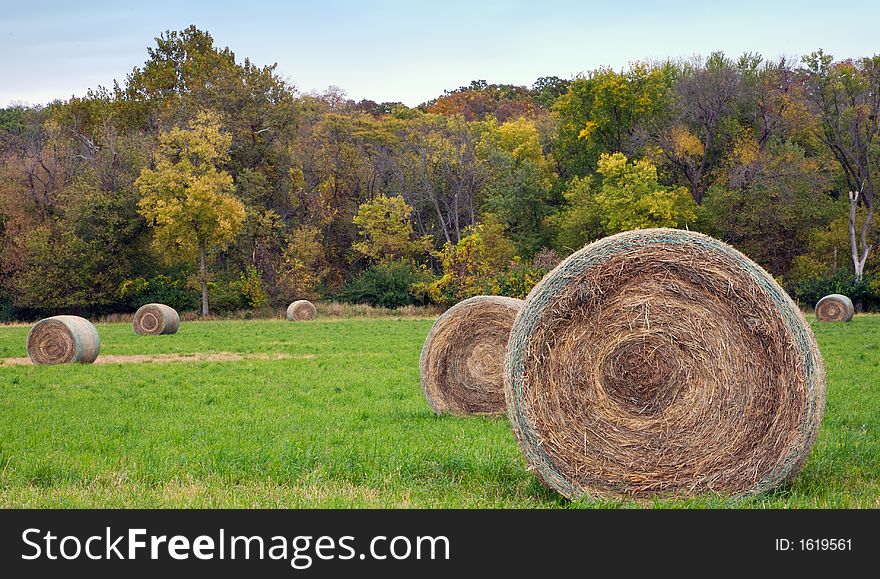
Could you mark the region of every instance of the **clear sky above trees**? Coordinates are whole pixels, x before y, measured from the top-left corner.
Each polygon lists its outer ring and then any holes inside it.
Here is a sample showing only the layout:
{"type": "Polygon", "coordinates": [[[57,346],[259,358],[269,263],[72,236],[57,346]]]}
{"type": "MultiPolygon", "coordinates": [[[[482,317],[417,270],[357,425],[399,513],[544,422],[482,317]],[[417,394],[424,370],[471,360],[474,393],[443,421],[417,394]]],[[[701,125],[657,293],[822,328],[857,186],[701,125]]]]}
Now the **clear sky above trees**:
{"type": "Polygon", "coordinates": [[[839,6],[817,1],[783,2],[742,1],[717,5],[699,0],[638,1],[486,1],[447,0],[441,3],[345,0],[318,2],[311,0],[238,2],[225,0],[127,2],[47,0],[43,2],[3,2],[0,11],[0,108],[14,102],[37,104],[84,94],[87,88],[120,80],[138,64],[160,30],[182,30],[192,23],[211,32],[219,46],[226,46],[260,65],[278,62],[278,72],[303,92],[339,85],[354,100],[401,101],[410,106],[429,100],[449,88],[484,78],[489,82],[529,85],[538,77],[552,75],[564,78],[601,66],[622,67],[634,60],[702,55],[719,50],[734,56],[750,50],[771,58],[782,54],[798,57],[819,47],[841,59],[876,53],[876,24],[880,19],[880,3],[858,0],[839,6]]]}

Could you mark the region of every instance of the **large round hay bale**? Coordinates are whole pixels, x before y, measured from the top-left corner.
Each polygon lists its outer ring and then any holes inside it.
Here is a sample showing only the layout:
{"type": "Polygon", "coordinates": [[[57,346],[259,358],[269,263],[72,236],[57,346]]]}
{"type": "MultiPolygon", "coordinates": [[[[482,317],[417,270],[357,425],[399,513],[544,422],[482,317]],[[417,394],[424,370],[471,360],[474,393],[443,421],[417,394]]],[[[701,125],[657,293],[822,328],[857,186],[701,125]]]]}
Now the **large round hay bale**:
{"type": "Polygon", "coordinates": [[[524,302],[513,298],[498,296],[476,296],[460,302],[441,315],[431,328],[421,352],[420,365],[421,384],[428,403],[437,414],[446,413],[458,415],[495,414],[505,412],[503,388],[503,361],[510,329],[524,302]]]}
{"type": "Polygon", "coordinates": [[[287,307],[286,317],[288,321],[306,321],[315,320],[317,316],[317,310],[314,304],[307,300],[296,300],[287,307]]]}
{"type": "Polygon", "coordinates": [[[97,358],[100,350],[100,339],[97,330],[93,324],[86,319],[76,316],[61,315],[48,318],[39,321],[31,329],[27,337],[27,350],[32,363],[37,364],[92,363],[97,358]]]}
{"type": "Polygon", "coordinates": [[[817,320],[827,322],[850,322],[854,314],[854,307],[852,302],[849,297],[841,294],[830,294],[820,299],[815,306],[815,312],[817,320]]]}
{"type": "Polygon", "coordinates": [[[178,331],[180,323],[180,319],[177,311],[169,306],[157,303],[150,303],[141,307],[136,311],[133,321],[134,332],[139,335],[154,335],[173,334],[178,331]]]}
{"type": "Polygon", "coordinates": [[[564,260],[533,289],[512,328],[505,364],[505,393],[510,421],[527,462],[547,485],[567,497],[634,498],[657,496],[687,496],[714,493],[737,496],[761,493],[793,479],[808,457],[823,416],[825,401],[825,368],[814,337],[802,313],[768,273],[737,250],[708,236],[681,230],[655,229],[627,232],[597,241],[564,260]]]}

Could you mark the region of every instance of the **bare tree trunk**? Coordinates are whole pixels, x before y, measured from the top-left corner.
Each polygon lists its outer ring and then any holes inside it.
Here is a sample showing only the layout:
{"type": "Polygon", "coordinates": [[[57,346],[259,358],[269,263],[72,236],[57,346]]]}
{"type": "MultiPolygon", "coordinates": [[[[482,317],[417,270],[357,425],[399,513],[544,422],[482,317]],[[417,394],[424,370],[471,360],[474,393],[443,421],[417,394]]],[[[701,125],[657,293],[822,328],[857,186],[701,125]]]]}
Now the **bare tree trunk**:
{"type": "Polygon", "coordinates": [[[868,206],[866,218],[861,227],[857,239],[856,226],[856,221],[859,192],[853,191],[849,191],[850,207],[849,232],[851,250],[851,255],[854,265],[855,279],[858,283],[862,280],[864,272],[864,268],[872,247],[867,241],[867,234],[873,220],[873,206],[868,206]]]}
{"type": "Polygon", "coordinates": [[[462,229],[460,225],[459,210],[459,190],[457,186],[453,198],[453,218],[454,228],[456,232],[456,236],[460,241],[462,229]]]}
{"type": "Polygon", "coordinates": [[[209,316],[208,292],[206,262],[206,250],[204,242],[200,242],[199,245],[200,269],[200,278],[202,294],[202,306],[201,313],[203,317],[209,316]]]}
{"type": "Polygon", "coordinates": [[[447,242],[452,243],[452,239],[451,239],[445,219],[444,219],[440,205],[433,192],[433,190],[429,190],[429,198],[435,210],[438,219],[438,223],[441,225],[443,235],[447,242]]]}
{"type": "Polygon", "coordinates": [[[855,277],[857,281],[861,278],[859,266],[859,255],[856,237],[856,215],[857,209],[858,193],[850,190],[849,195],[850,204],[849,227],[849,235],[851,250],[851,256],[854,265],[855,277]]]}

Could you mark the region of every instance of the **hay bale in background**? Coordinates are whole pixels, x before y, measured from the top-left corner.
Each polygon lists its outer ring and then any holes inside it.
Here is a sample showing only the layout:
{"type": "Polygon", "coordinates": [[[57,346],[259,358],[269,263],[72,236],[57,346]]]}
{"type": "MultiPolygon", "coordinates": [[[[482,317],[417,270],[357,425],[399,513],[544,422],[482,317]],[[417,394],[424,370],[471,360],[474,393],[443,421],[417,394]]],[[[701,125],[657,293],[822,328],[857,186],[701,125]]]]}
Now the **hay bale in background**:
{"type": "Polygon", "coordinates": [[[139,335],[154,335],[173,334],[178,331],[180,323],[180,318],[176,310],[167,305],[156,303],[151,303],[143,306],[138,309],[134,316],[133,322],[134,332],[139,335]]]}
{"type": "Polygon", "coordinates": [[[431,328],[422,350],[420,361],[421,384],[428,403],[437,414],[444,413],[463,415],[504,413],[505,409],[503,389],[503,361],[510,329],[517,314],[525,303],[521,300],[499,296],[476,296],[460,302],[441,315],[431,328]]]}
{"type": "Polygon", "coordinates": [[[680,230],[656,229],[626,232],[594,242],[563,261],[533,289],[512,328],[505,364],[505,393],[510,421],[526,460],[546,484],[567,497],[607,497],[688,496],[714,492],[738,496],[765,492],[793,478],[808,458],[826,405],[824,364],[813,335],[801,312],[768,273],[735,249],[705,235],[680,230]]]}
{"type": "Polygon", "coordinates": [[[310,301],[304,300],[297,300],[290,304],[287,309],[286,318],[289,321],[304,321],[315,320],[317,316],[317,311],[315,306],[310,301]]]}
{"type": "Polygon", "coordinates": [[[78,362],[83,363],[93,363],[98,356],[100,349],[100,339],[97,330],[93,324],[84,318],[73,316],[64,315],[47,318],[39,321],[31,329],[27,337],[27,349],[29,357],[34,364],[58,364],[78,362]]]}
{"type": "Polygon", "coordinates": [[[854,307],[852,302],[849,297],[839,294],[830,294],[820,299],[815,306],[815,313],[817,320],[828,322],[847,322],[851,320],[854,314],[854,307]]]}

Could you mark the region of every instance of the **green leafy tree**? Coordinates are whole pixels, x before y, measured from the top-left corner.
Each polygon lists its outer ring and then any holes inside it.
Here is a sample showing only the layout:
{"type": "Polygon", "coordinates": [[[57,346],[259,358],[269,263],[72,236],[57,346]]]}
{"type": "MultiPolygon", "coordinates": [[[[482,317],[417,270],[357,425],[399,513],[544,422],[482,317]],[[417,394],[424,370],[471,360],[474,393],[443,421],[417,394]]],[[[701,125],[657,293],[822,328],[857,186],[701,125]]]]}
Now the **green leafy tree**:
{"type": "Polygon", "coordinates": [[[701,230],[733,244],[776,276],[788,277],[794,258],[807,252],[812,230],[826,227],[839,212],[831,193],[833,170],[828,159],[806,156],[802,148],[791,142],[780,143],[775,140],[762,148],[759,141],[749,136],[742,139],[736,144],[722,171],[723,175],[706,196],[699,222],[701,230]]]}
{"type": "Polygon", "coordinates": [[[602,236],[602,223],[597,204],[593,200],[594,192],[593,177],[588,176],[581,178],[575,177],[571,180],[563,193],[565,204],[564,208],[553,217],[552,221],[557,233],[557,246],[565,253],[571,253],[579,249],[587,243],[602,236]]]}
{"type": "Polygon", "coordinates": [[[696,207],[686,188],[665,186],[659,183],[656,167],[649,160],[639,160],[632,163],[621,153],[600,156],[596,174],[590,178],[573,180],[565,196],[569,203],[557,221],[561,226],[560,238],[563,246],[576,249],[568,244],[588,241],[601,236],[634,229],[657,227],[680,227],[696,220],[696,207]],[[588,233],[578,235],[579,229],[588,233]]]}
{"type": "Polygon", "coordinates": [[[336,294],[335,298],[345,302],[370,304],[375,307],[396,308],[409,305],[424,303],[423,292],[413,286],[420,287],[433,277],[427,269],[407,262],[392,262],[371,266],[353,278],[336,294]]]}
{"type": "Polygon", "coordinates": [[[287,245],[282,255],[282,261],[279,269],[278,284],[281,291],[288,302],[297,299],[315,299],[319,297],[318,288],[324,282],[329,270],[327,266],[324,249],[320,237],[320,231],[316,226],[304,225],[289,233],[287,245]]]}
{"type": "Polygon", "coordinates": [[[12,273],[9,284],[14,292],[14,303],[21,307],[42,311],[56,311],[62,309],[85,311],[105,307],[113,303],[119,283],[128,272],[123,261],[118,263],[104,253],[106,248],[97,241],[87,241],[68,230],[53,230],[46,226],[40,226],[12,241],[23,266],[12,273]]]}
{"type": "Polygon", "coordinates": [[[597,172],[602,178],[601,185],[596,192],[594,200],[598,207],[602,224],[606,234],[610,234],[635,229],[655,227],[672,227],[683,226],[696,219],[696,208],[685,187],[666,187],[659,183],[656,166],[646,160],[639,160],[631,164],[621,152],[613,155],[603,155],[599,161],[597,172]]]}
{"type": "Polygon", "coordinates": [[[264,283],[257,269],[253,266],[248,266],[244,272],[240,274],[240,278],[236,283],[237,288],[241,293],[248,306],[252,308],[259,308],[269,306],[269,297],[264,287],[264,283]]]}
{"type": "Polygon", "coordinates": [[[491,175],[486,184],[484,210],[491,213],[505,228],[520,254],[528,257],[547,244],[549,237],[546,220],[554,209],[549,200],[552,183],[555,176],[553,159],[545,156],[538,129],[533,122],[523,117],[500,125],[490,121],[480,146],[480,153],[486,157],[491,175]]]}
{"type": "Polygon", "coordinates": [[[219,117],[214,113],[200,112],[187,128],[175,128],[160,135],[159,147],[154,156],[154,168],[145,168],[135,182],[142,195],[138,209],[153,229],[155,246],[172,257],[187,259],[198,258],[200,283],[202,291],[202,315],[209,315],[208,292],[207,255],[209,251],[222,250],[232,243],[241,230],[245,217],[244,205],[232,195],[234,188],[232,177],[221,168],[227,160],[231,137],[222,131],[219,117]]]}
{"type": "Polygon", "coordinates": [[[626,70],[617,72],[609,68],[601,68],[568,83],[567,91],[554,102],[553,109],[558,121],[558,134],[555,144],[556,155],[560,161],[561,172],[564,178],[585,175],[595,169],[599,158],[604,153],[621,152],[629,156],[639,155],[647,144],[647,135],[668,116],[673,101],[671,89],[677,72],[672,65],[651,66],[641,63],[636,63],[626,70]]]}
{"type": "Polygon", "coordinates": [[[442,249],[433,253],[442,263],[443,274],[440,278],[429,283],[417,284],[415,290],[424,292],[432,301],[442,304],[452,304],[469,297],[482,294],[492,295],[501,293],[500,276],[509,265],[514,258],[514,246],[503,234],[503,226],[497,222],[489,221],[466,229],[462,238],[455,244],[447,242],[442,249]]]}
{"type": "Polygon", "coordinates": [[[432,239],[428,236],[417,238],[414,231],[411,220],[413,209],[401,196],[387,197],[383,195],[360,205],[357,214],[352,218],[362,239],[351,246],[359,254],[379,264],[386,264],[396,261],[409,261],[430,248],[432,239]]]}
{"type": "Polygon", "coordinates": [[[670,90],[674,73],[670,66],[652,67],[642,63],[635,63],[625,71],[619,73],[607,68],[601,68],[590,75],[592,99],[589,115],[578,136],[591,149],[608,153],[621,152],[631,155],[637,154],[643,144],[636,133],[637,129],[644,129],[646,124],[654,122],[667,113],[671,103],[670,90]]]}
{"type": "Polygon", "coordinates": [[[547,77],[539,77],[533,84],[531,88],[534,95],[533,98],[535,102],[549,109],[557,99],[566,92],[571,81],[565,80],[555,76],[549,76],[547,77]]]}

